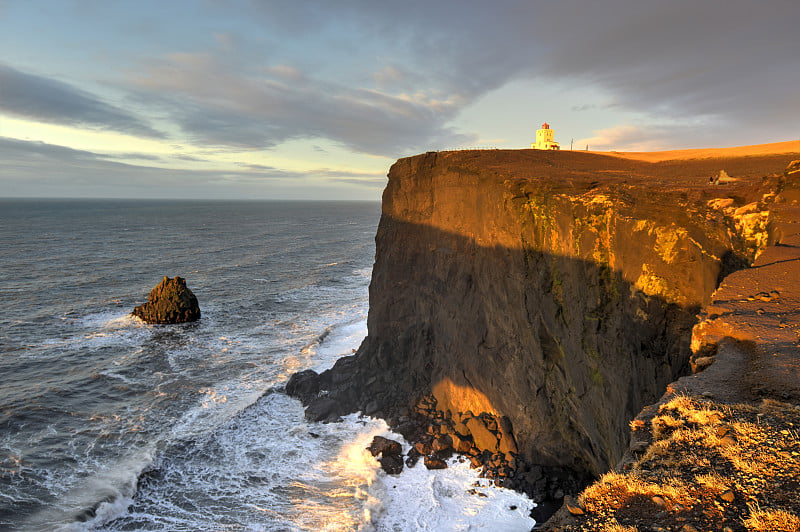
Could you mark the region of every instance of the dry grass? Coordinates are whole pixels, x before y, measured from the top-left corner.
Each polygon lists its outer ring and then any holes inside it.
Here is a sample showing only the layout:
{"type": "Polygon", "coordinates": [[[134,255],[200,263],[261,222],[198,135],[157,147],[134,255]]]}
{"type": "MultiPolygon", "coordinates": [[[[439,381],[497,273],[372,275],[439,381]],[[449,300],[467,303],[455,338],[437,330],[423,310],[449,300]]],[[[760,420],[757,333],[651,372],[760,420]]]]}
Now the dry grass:
{"type": "Polygon", "coordinates": [[[796,532],[800,530],[800,518],[784,510],[762,510],[759,508],[751,508],[750,515],[744,522],[748,530],[763,532],[796,532]]]}
{"type": "Polygon", "coordinates": [[[604,526],[601,532],[639,532],[637,528],[632,526],[623,526],[618,523],[613,522],[604,526]]]}
{"type": "Polygon", "coordinates": [[[654,440],[629,470],[606,474],[581,494],[578,501],[585,513],[574,518],[574,523],[560,530],[659,530],[668,531],[691,530],[688,525],[698,530],[759,531],[800,531],[800,408],[768,400],[757,406],[719,404],[689,396],[678,396],[661,406],[650,422],[650,432],[654,440]]]}

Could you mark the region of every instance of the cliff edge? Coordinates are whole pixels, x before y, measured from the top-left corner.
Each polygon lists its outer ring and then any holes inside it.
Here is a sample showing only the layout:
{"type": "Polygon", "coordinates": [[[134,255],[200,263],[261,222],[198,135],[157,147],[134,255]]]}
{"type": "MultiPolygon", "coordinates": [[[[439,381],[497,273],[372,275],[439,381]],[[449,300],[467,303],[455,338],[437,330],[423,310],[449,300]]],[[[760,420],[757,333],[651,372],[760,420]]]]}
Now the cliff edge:
{"type": "Polygon", "coordinates": [[[447,432],[487,447],[488,457],[503,454],[509,469],[501,480],[504,485],[529,492],[535,499],[558,498],[620,462],[629,446],[629,421],[661,396],[668,384],[689,372],[691,333],[696,317],[725,276],[747,266],[770,242],[770,209],[787,182],[781,172],[796,155],[772,154],[650,161],[594,153],[493,150],[430,153],[399,160],[390,170],[376,242],[376,259],[370,289],[368,335],[355,355],[340,359],[332,369],[319,375],[305,372],[292,378],[286,391],[304,399],[309,419],[330,420],[352,410],[382,417],[413,440],[425,419],[426,432],[447,432]],[[481,426],[465,422],[477,418],[487,421],[481,426]]]}
{"type": "Polygon", "coordinates": [[[691,346],[692,373],[670,384],[660,401],[643,409],[631,425],[631,441],[627,451],[616,467],[566,505],[545,527],[555,532],[609,530],[698,530],[800,532],[800,499],[797,495],[800,468],[800,359],[800,164],[797,160],[786,170],[784,184],[770,206],[768,229],[769,243],[750,268],[733,273],[722,281],[693,330],[691,346]]]}

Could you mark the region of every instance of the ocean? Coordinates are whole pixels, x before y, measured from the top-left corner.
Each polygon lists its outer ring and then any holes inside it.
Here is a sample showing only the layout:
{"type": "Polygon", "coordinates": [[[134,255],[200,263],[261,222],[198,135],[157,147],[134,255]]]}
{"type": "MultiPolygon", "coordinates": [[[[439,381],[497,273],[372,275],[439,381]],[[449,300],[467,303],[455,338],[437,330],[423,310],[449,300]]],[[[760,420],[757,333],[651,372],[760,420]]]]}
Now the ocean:
{"type": "Polygon", "coordinates": [[[357,348],[366,334],[368,293],[380,207],[379,203],[337,202],[66,200],[4,200],[0,205],[0,530],[186,530],[304,531],[309,530],[530,530],[532,502],[521,494],[491,486],[456,458],[445,471],[428,471],[421,464],[396,476],[387,476],[365,449],[375,434],[399,439],[382,421],[354,414],[335,424],[306,423],[300,403],[282,392],[291,373],[310,368],[321,371],[357,348]],[[199,301],[203,318],[188,325],[148,325],[128,314],[164,276],[183,276],[199,301]]]}

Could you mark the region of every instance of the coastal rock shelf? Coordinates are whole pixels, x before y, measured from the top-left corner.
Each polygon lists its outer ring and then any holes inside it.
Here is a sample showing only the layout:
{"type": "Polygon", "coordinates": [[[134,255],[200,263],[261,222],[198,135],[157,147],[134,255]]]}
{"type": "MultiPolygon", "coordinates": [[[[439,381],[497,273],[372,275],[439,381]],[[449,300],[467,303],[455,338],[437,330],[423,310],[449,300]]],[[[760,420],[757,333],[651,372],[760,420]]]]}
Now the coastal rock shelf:
{"type": "MultiPolygon", "coordinates": [[[[769,211],[786,180],[781,172],[797,154],[764,154],[653,161],[631,154],[491,150],[429,153],[399,160],[390,170],[377,237],[376,261],[371,282],[367,337],[355,355],[340,359],[332,369],[322,373],[304,372],[286,389],[303,399],[309,419],[331,420],[354,410],[382,417],[414,442],[422,433],[418,404],[427,400],[428,418],[448,427],[479,416],[507,420],[516,447],[506,453],[514,467],[503,479],[503,484],[530,493],[537,500],[562,497],[587,479],[601,475],[621,459],[629,443],[629,423],[644,406],[658,400],[668,384],[689,371],[691,333],[696,316],[725,276],[750,264],[769,243],[769,211]],[[731,177],[723,185],[714,182],[722,169],[731,177]]],[[[487,439],[496,451],[501,432],[498,426],[487,439]]]]}

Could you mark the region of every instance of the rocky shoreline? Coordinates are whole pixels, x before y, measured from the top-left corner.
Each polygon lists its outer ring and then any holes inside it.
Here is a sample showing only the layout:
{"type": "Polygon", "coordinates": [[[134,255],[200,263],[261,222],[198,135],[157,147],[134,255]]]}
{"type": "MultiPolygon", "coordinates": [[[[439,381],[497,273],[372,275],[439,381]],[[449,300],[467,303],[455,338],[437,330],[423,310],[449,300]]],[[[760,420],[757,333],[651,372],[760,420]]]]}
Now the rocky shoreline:
{"type": "MultiPolygon", "coordinates": [[[[308,371],[292,376],[285,391],[303,401],[309,421],[333,421],[354,410],[382,418],[414,445],[410,456],[385,460],[393,472],[420,459],[434,469],[448,453],[457,452],[499,485],[523,491],[540,504],[534,517],[543,523],[562,502],[619,462],[629,449],[627,421],[656,400],[670,382],[689,372],[691,332],[695,314],[709,303],[717,284],[780,238],[769,214],[775,205],[793,201],[794,173],[770,174],[768,168],[785,168],[787,156],[691,162],[661,167],[570,154],[480,153],[428,154],[399,162],[392,170],[386,192],[370,295],[369,334],[356,355],[338,360],[333,369],[319,374],[308,371]],[[734,182],[717,186],[697,174],[724,163],[734,182]]],[[[690,357],[693,369],[720,368],[719,353],[706,347],[690,357]]]]}
{"type": "MultiPolygon", "coordinates": [[[[479,477],[491,480],[495,485],[524,493],[538,504],[531,516],[538,522],[545,522],[559,507],[566,494],[576,494],[592,482],[593,477],[562,467],[530,464],[519,454],[511,422],[508,417],[482,413],[476,415],[470,411],[453,413],[437,409],[437,399],[432,395],[422,397],[414,407],[394,409],[384,418],[392,429],[401,434],[411,447],[406,455],[402,455],[400,443],[377,436],[368,450],[377,458],[386,474],[402,474],[404,466],[409,468],[423,466],[429,469],[446,469],[448,459],[455,454],[468,461],[471,468],[478,470],[479,477]]],[[[337,422],[341,418],[335,413],[340,406],[332,401],[320,400],[320,376],[311,369],[291,375],[286,387],[286,393],[301,400],[306,408],[306,418],[310,421],[337,422]]]]}

